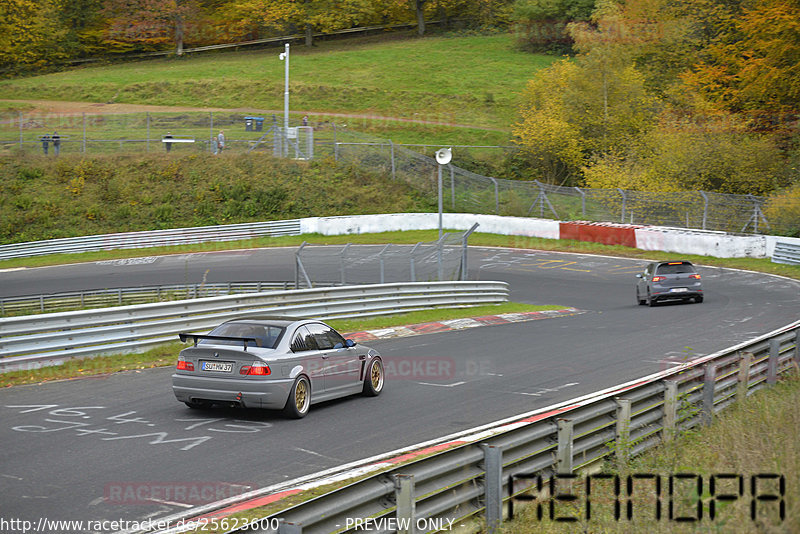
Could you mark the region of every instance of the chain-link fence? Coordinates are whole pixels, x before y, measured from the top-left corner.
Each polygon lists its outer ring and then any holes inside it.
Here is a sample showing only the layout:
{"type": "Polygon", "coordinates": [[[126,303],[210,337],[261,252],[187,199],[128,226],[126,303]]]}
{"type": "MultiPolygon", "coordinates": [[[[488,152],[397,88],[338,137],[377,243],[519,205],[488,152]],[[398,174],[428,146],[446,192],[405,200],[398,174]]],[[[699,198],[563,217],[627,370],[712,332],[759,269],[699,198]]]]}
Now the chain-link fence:
{"type": "MultiPolygon", "coordinates": [[[[94,114],[62,114],[34,115],[19,112],[0,116],[0,154],[62,153],[161,152],[187,153],[216,151],[220,130],[226,139],[224,151],[241,152],[259,151],[297,159],[328,157],[380,171],[434,197],[437,193],[437,162],[432,158],[387,140],[364,135],[318,116],[312,125],[292,117],[286,132],[280,115],[259,116],[221,112],[94,114]],[[56,132],[59,138],[58,151],[52,139],[56,132]]],[[[767,199],[763,197],[705,192],[645,192],[616,189],[588,189],[514,180],[499,179],[474,173],[450,164],[444,170],[444,209],[450,211],[550,218],[561,220],[582,220],[670,226],[740,233],[758,233],[793,234],[797,221],[770,222],[762,211],[767,199]]],[[[460,148],[454,156],[459,161],[460,148]]]]}
{"type": "Polygon", "coordinates": [[[444,233],[439,240],[431,242],[420,242],[413,245],[356,245],[348,244],[340,246],[304,244],[295,252],[295,287],[315,287],[321,284],[355,284],[467,280],[467,244],[469,236],[478,227],[477,223],[469,230],[462,233],[444,233]]]}
{"type": "MultiPolygon", "coordinates": [[[[79,153],[83,154],[168,152],[179,154],[203,152],[219,153],[220,132],[224,138],[223,152],[264,151],[297,159],[312,159],[314,143],[314,128],[300,123],[290,123],[288,132],[284,132],[283,117],[272,115],[261,116],[242,113],[218,112],[91,114],[79,113],[25,114],[19,113],[0,115],[0,154],[45,154],[49,156],[79,153]]],[[[321,126],[323,143],[328,124],[324,122],[321,126]]]]}
{"type": "MultiPolygon", "coordinates": [[[[549,218],[567,221],[581,220],[655,225],[741,233],[779,233],[787,229],[772,227],[762,210],[767,198],[758,196],[726,194],[698,191],[676,192],[646,192],[617,189],[592,189],[551,185],[538,182],[498,179],[477,174],[450,164],[443,168],[444,208],[449,211],[549,218]]],[[[355,162],[373,169],[381,169],[387,174],[433,196],[437,195],[437,177],[438,165],[434,159],[385,140],[376,140],[348,131],[349,140],[335,141],[334,152],[337,161],[355,162]]]]}

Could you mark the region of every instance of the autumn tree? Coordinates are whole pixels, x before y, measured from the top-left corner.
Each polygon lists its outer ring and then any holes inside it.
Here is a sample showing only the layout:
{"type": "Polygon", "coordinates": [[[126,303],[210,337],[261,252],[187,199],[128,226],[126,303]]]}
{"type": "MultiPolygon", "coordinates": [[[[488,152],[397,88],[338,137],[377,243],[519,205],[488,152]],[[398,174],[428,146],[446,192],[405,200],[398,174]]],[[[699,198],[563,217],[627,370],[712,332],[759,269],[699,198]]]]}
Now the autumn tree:
{"type": "Polygon", "coordinates": [[[771,129],[784,127],[786,122],[796,120],[797,106],[800,101],[800,3],[796,0],[744,0],[735,14],[705,48],[702,59],[684,73],[683,78],[687,85],[711,101],[720,109],[747,114],[753,119],[755,129],[771,129]]]}
{"type": "Polygon", "coordinates": [[[575,22],[588,21],[595,7],[595,0],[517,0],[513,5],[511,17],[518,45],[521,49],[538,52],[568,53],[572,51],[573,41],[567,30],[567,24],[575,22]]]}
{"type": "Polygon", "coordinates": [[[177,55],[182,55],[187,19],[196,15],[199,9],[196,0],[108,0],[105,5],[104,14],[107,19],[107,43],[118,51],[160,48],[168,44],[173,45],[177,55]]]}
{"type": "Polygon", "coordinates": [[[517,140],[542,178],[551,182],[575,185],[580,179],[580,169],[591,160],[634,141],[654,126],[658,111],[658,101],[649,94],[645,87],[645,80],[632,63],[629,48],[619,39],[620,23],[616,4],[608,3],[594,15],[592,25],[575,25],[571,29],[577,47],[583,52],[573,60],[563,60],[540,72],[529,84],[523,96],[522,121],[512,128],[517,140]]]}
{"type": "Polygon", "coordinates": [[[57,0],[4,0],[0,5],[0,69],[9,70],[39,68],[68,57],[68,51],[58,45],[66,34],[66,29],[60,25],[58,14],[59,4],[57,0]]]}

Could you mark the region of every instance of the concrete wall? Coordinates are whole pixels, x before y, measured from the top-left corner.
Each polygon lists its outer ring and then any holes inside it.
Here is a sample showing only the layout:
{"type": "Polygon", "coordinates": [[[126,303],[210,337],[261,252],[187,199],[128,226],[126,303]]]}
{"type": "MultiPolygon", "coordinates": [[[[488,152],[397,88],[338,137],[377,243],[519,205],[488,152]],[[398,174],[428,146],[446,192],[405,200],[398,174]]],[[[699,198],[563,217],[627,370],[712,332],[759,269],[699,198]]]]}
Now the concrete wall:
{"type": "MultiPolygon", "coordinates": [[[[480,225],[477,231],[503,235],[514,235],[558,239],[574,239],[593,242],[631,246],[644,250],[723,257],[770,257],[777,240],[794,242],[800,245],[800,239],[769,236],[745,236],[731,235],[720,232],[700,231],[672,228],[606,223],[565,222],[543,219],[470,214],[444,213],[443,218],[444,229],[467,230],[476,222],[480,225]]],[[[301,220],[302,233],[318,233],[324,235],[338,235],[432,229],[438,228],[438,213],[401,213],[389,214],[307,218],[301,220]]]]}
{"type": "MultiPolygon", "coordinates": [[[[387,214],[332,217],[307,218],[301,220],[301,233],[318,233],[324,235],[339,235],[384,232],[390,231],[425,230],[438,229],[438,213],[410,213],[406,214],[387,214]]],[[[491,215],[463,214],[444,213],[443,218],[444,229],[467,230],[475,223],[479,223],[479,232],[507,235],[515,235],[559,239],[559,222],[554,220],[513,217],[503,217],[491,215]]]]}

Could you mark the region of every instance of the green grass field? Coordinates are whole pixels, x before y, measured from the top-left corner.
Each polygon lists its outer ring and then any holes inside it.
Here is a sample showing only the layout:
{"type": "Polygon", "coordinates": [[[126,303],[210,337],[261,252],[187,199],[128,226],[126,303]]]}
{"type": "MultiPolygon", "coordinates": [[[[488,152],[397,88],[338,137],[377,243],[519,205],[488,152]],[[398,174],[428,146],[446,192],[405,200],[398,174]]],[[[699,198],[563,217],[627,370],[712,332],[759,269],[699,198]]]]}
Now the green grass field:
{"type": "MultiPolygon", "coordinates": [[[[383,39],[376,37],[320,43],[310,49],[300,45],[292,47],[290,57],[290,103],[293,110],[366,114],[505,129],[516,119],[519,94],[535,71],[551,63],[555,58],[515,50],[510,33],[484,36],[401,38],[383,39]]],[[[77,68],[64,72],[0,82],[0,99],[38,99],[279,110],[283,108],[284,63],[279,60],[277,48],[261,50],[217,53],[174,59],[157,59],[106,66],[77,68]]]]}

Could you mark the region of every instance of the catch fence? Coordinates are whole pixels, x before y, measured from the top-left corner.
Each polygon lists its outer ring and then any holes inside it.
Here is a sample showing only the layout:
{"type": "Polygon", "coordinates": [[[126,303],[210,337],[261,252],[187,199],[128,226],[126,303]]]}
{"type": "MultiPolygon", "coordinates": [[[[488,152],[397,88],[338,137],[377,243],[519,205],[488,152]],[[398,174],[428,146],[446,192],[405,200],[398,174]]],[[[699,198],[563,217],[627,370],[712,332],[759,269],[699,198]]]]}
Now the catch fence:
{"type": "MultiPolygon", "coordinates": [[[[332,117],[316,116],[310,124],[305,118],[291,117],[288,130],[283,127],[283,117],[272,114],[261,116],[223,112],[31,115],[20,112],[0,117],[0,154],[43,154],[43,137],[59,133],[61,154],[77,153],[92,154],[119,152],[145,153],[169,151],[176,154],[214,153],[219,132],[224,131],[226,153],[258,152],[304,160],[327,157],[382,173],[396,180],[400,180],[436,199],[438,165],[433,158],[389,140],[363,134],[335,123],[332,117]],[[172,135],[173,142],[165,143],[167,135],[172,135]]],[[[546,218],[567,221],[617,222],[741,233],[766,233],[789,236],[796,230],[785,217],[786,222],[769,221],[763,211],[769,199],[761,196],[728,194],[699,191],[673,192],[648,192],[619,189],[595,189],[561,186],[532,181],[509,180],[486,176],[449,164],[443,172],[444,209],[450,211],[546,218]]],[[[459,155],[474,150],[498,149],[513,151],[510,147],[462,147],[455,151],[454,161],[459,162],[459,155]]],[[[48,157],[54,157],[53,140],[48,143],[48,157]]],[[[434,151],[430,146],[417,146],[418,150],[434,151]]]]}
{"type": "MultiPolygon", "coordinates": [[[[443,180],[444,209],[449,211],[546,218],[567,221],[596,221],[689,228],[736,233],[780,233],[791,230],[770,223],[762,211],[768,199],[760,196],[727,194],[699,191],[675,192],[648,192],[619,189],[595,189],[561,186],[532,181],[507,180],[481,175],[449,164],[444,167],[443,180]]],[[[379,170],[397,180],[402,180],[433,197],[437,196],[437,181],[438,165],[434,159],[387,140],[381,140],[347,131],[347,140],[342,132],[334,145],[334,156],[337,161],[360,164],[373,170],[379,170]]],[[[453,160],[458,161],[457,152],[453,160]]]]}
{"type": "Polygon", "coordinates": [[[444,233],[439,240],[431,242],[419,242],[413,245],[359,245],[355,247],[348,243],[342,246],[303,244],[295,253],[295,287],[299,288],[330,284],[354,284],[459,280],[466,281],[468,276],[467,263],[468,238],[479,227],[477,223],[464,233],[444,233]]]}
{"type": "MultiPolygon", "coordinates": [[[[306,125],[302,119],[290,121],[288,132],[283,126],[283,118],[273,114],[257,115],[253,114],[224,112],[140,113],[122,113],[100,114],[78,113],[29,114],[19,113],[0,115],[0,154],[30,155],[37,154],[53,157],[70,154],[151,153],[189,154],[198,153],[219,153],[219,133],[223,133],[224,141],[222,152],[242,153],[255,150],[298,159],[313,159],[314,128],[306,125]],[[54,141],[54,137],[58,137],[58,147],[54,141]]],[[[330,124],[323,122],[316,126],[322,136],[321,142],[325,142],[330,124]]]]}

